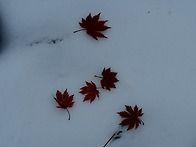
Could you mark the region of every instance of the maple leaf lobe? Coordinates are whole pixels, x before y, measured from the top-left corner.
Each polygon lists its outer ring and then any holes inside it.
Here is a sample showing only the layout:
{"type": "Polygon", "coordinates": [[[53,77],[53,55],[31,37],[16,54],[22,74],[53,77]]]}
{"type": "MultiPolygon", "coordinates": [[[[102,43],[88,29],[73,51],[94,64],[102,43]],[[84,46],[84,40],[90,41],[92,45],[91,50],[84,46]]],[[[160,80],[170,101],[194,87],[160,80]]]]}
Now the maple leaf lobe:
{"type": "Polygon", "coordinates": [[[115,72],[111,72],[111,68],[106,69],[104,68],[102,72],[102,75],[103,77],[101,81],[101,85],[103,89],[105,88],[110,91],[110,88],[116,88],[115,84],[113,84],[119,81],[116,77],[117,73],[115,72]]]}
{"type": "Polygon", "coordinates": [[[86,82],[86,85],[88,86],[83,86],[85,87],[79,88],[82,90],[78,93],[84,94],[82,95],[86,95],[84,98],[83,102],[86,101],[90,100],[90,103],[95,100],[96,97],[100,98],[99,97],[99,91],[98,91],[96,86],[94,82],[93,84],[92,80],[90,84],[90,82],[86,82]]]}
{"type": "Polygon", "coordinates": [[[142,107],[138,112],[138,108],[136,104],[133,110],[131,106],[129,106],[125,105],[126,109],[126,111],[122,111],[117,113],[122,117],[125,118],[120,124],[120,125],[124,126],[128,125],[128,127],[127,131],[135,127],[136,130],[140,124],[143,124],[144,125],[143,121],[138,117],[141,117],[143,115],[142,111],[142,107]]]}
{"type": "Polygon", "coordinates": [[[86,29],[86,33],[95,39],[98,40],[98,37],[103,38],[108,38],[105,35],[100,32],[103,31],[104,31],[110,28],[112,28],[105,25],[105,24],[108,20],[103,21],[99,21],[100,15],[101,13],[98,14],[92,17],[90,12],[89,15],[85,18],[87,19],[82,18],[82,22],[79,22],[79,24],[82,28],[86,29]]]}

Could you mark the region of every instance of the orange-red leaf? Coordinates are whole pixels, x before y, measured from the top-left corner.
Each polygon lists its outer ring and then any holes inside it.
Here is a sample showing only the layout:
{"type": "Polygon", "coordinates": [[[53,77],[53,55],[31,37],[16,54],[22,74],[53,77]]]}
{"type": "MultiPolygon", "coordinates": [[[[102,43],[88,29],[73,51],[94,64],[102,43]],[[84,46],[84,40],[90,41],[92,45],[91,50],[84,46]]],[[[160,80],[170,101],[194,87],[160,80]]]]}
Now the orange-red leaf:
{"type": "Polygon", "coordinates": [[[86,84],[87,86],[82,87],[80,92],[78,92],[84,95],[86,94],[86,96],[84,98],[83,102],[86,101],[90,100],[90,102],[94,101],[97,96],[99,99],[99,91],[98,91],[96,86],[91,80],[91,84],[90,82],[86,82],[86,84]]]}
{"type": "Polygon", "coordinates": [[[142,111],[142,107],[138,112],[138,108],[136,104],[133,110],[131,106],[129,106],[125,105],[126,109],[126,111],[122,111],[117,113],[122,117],[125,118],[120,124],[120,125],[124,126],[128,125],[128,129],[126,130],[129,130],[135,127],[136,130],[140,124],[143,124],[144,125],[143,121],[138,117],[141,117],[143,115],[142,111]]]}
{"type": "Polygon", "coordinates": [[[110,68],[106,69],[104,68],[102,72],[102,75],[103,77],[101,81],[101,85],[103,89],[105,88],[110,91],[110,88],[116,88],[115,84],[113,84],[119,81],[116,77],[117,73],[115,72],[111,72],[111,69],[110,68]]]}
{"type": "Polygon", "coordinates": [[[104,38],[108,38],[103,34],[102,35],[101,31],[104,31],[110,28],[112,28],[105,25],[105,24],[107,21],[108,20],[104,21],[99,21],[100,15],[101,13],[98,14],[92,17],[90,12],[89,15],[85,18],[87,19],[83,19],[82,17],[82,22],[79,22],[80,26],[85,29],[87,34],[91,36],[95,39],[98,40],[98,37],[104,38]]]}

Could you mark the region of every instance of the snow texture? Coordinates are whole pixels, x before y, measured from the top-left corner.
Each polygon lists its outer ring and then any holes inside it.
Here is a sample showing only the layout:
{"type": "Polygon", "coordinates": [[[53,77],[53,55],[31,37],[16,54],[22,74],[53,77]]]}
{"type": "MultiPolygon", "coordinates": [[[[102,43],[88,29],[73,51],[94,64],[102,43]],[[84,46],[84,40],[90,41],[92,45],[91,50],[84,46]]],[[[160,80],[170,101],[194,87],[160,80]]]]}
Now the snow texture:
{"type": "Polygon", "coordinates": [[[70,0],[0,0],[0,147],[102,147],[116,130],[122,120],[117,113],[125,109],[124,105],[128,105],[142,107],[144,114],[142,118],[145,124],[136,130],[125,131],[121,138],[110,143],[107,147],[196,147],[196,141],[196,105],[196,40],[196,0],[124,0],[120,1],[106,0],[70,0]],[[85,81],[93,81],[99,84],[99,80],[94,75],[100,75],[104,67],[111,67],[113,72],[118,72],[118,79],[117,88],[110,91],[100,90],[100,98],[91,103],[83,101],[84,96],[79,93],[81,87],[85,86],[85,81]],[[108,20],[107,25],[113,27],[103,33],[109,38],[96,41],[84,32],[72,33],[80,28],[78,22],[87,16],[90,12],[95,15],[101,12],[101,20],[108,20]],[[68,112],[56,108],[57,104],[52,97],[58,90],[63,91],[68,88],[69,94],[74,94],[75,105],[70,110],[72,120],[68,120],[68,112]]]}

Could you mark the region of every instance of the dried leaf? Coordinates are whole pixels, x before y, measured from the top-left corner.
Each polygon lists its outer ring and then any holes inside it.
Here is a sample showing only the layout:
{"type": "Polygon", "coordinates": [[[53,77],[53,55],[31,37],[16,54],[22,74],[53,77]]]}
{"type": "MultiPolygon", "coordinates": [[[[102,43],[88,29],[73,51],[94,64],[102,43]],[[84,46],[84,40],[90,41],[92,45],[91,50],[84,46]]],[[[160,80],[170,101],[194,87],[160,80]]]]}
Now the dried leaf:
{"type": "Polygon", "coordinates": [[[91,36],[95,39],[98,40],[98,37],[104,38],[108,38],[103,34],[101,32],[106,30],[110,28],[112,28],[105,25],[105,24],[108,20],[103,21],[99,21],[100,15],[101,13],[98,14],[92,17],[90,12],[89,15],[85,18],[87,19],[83,19],[82,17],[82,22],[79,22],[80,26],[85,29],[83,29],[75,31],[74,33],[79,31],[86,30],[86,33],[91,36]]]}
{"type": "Polygon", "coordinates": [[[102,75],[103,77],[101,81],[101,85],[103,89],[105,88],[110,91],[110,88],[116,88],[115,84],[113,84],[119,81],[116,77],[117,73],[115,72],[111,72],[111,69],[110,68],[106,69],[104,68],[102,72],[102,75]]]}
{"type": "Polygon", "coordinates": [[[56,98],[54,97],[53,97],[59,105],[58,107],[57,105],[57,108],[66,109],[69,115],[69,121],[70,119],[70,114],[67,108],[71,108],[75,102],[73,102],[73,97],[74,95],[69,96],[68,91],[67,93],[67,89],[66,89],[63,94],[59,91],[57,90],[56,94],[56,98]]]}
{"type": "Polygon", "coordinates": [[[143,124],[144,125],[143,121],[138,117],[141,117],[143,115],[142,111],[142,107],[139,111],[137,105],[136,104],[133,110],[131,106],[129,106],[125,105],[126,109],[126,111],[118,112],[118,113],[121,117],[126,118],[119,124],[123,126],[124,126],[128,125],[128,127],[127,131],[135,127],[136,130],[140,124],[143,124]]]}
{"type": "Polygon", "coordinates": [[[86,84],[87,86],[82,87],[80,92],[78,92],[84,95],[86,94],[85,98],[84,98],[83,102],[86,101],[90,100],[90,103],[95,100],[96,97],[99,97],[99,91],[98,91],[96,86],[91,80],[91,84],[90,82],[86,82],[86,84]]]}

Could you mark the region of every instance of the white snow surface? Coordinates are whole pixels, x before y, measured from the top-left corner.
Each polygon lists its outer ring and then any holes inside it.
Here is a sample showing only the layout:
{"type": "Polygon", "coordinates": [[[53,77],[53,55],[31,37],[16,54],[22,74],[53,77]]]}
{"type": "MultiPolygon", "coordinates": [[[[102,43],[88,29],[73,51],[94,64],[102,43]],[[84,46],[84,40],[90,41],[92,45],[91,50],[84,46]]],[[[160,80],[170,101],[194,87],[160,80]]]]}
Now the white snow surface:
{"type": "Polygon", "coordinates": [[[0,147],[102,147],[117,129],[122,119],[117,112],[126,110],[124,105],[138,106],[143,109],[144,114],[141,119],[146,123],[135,130],[125,131],[120,139],[111,142],[107,147],[196,147],[196,141],[196,77],[196,6],[196,0],[124,0],[118,1],[106,0],[0,0],[0,12],[7,43],[0,55],[0,147]],[[81,87],[85,86],[85,81],[92,81],[100,86],[99,79],[93,75],[100,75],[104,67],[111,67],[112,72],[117,72],[118,83],[115,84],[117,88],[110,91],[100,89],[100,97],[91,103],[83,101],[84,96],[79,93],[81,87]],[[100,20],[108,20],[107,25],[113,27],[103,33],[109,38],[96,41],[84,32],[72,33],[80,28],[78,22],[89,14],[95,15],[101,12],[100,20]],[[72,118],[69,121],[67,111],[56,108],[57,104],[53,98],[57,90],[64,91],[66,88],[74,97],[75,105],[69,109],[72,118]],[[50,41],[57,39],[55,44],[50,41]]]}

